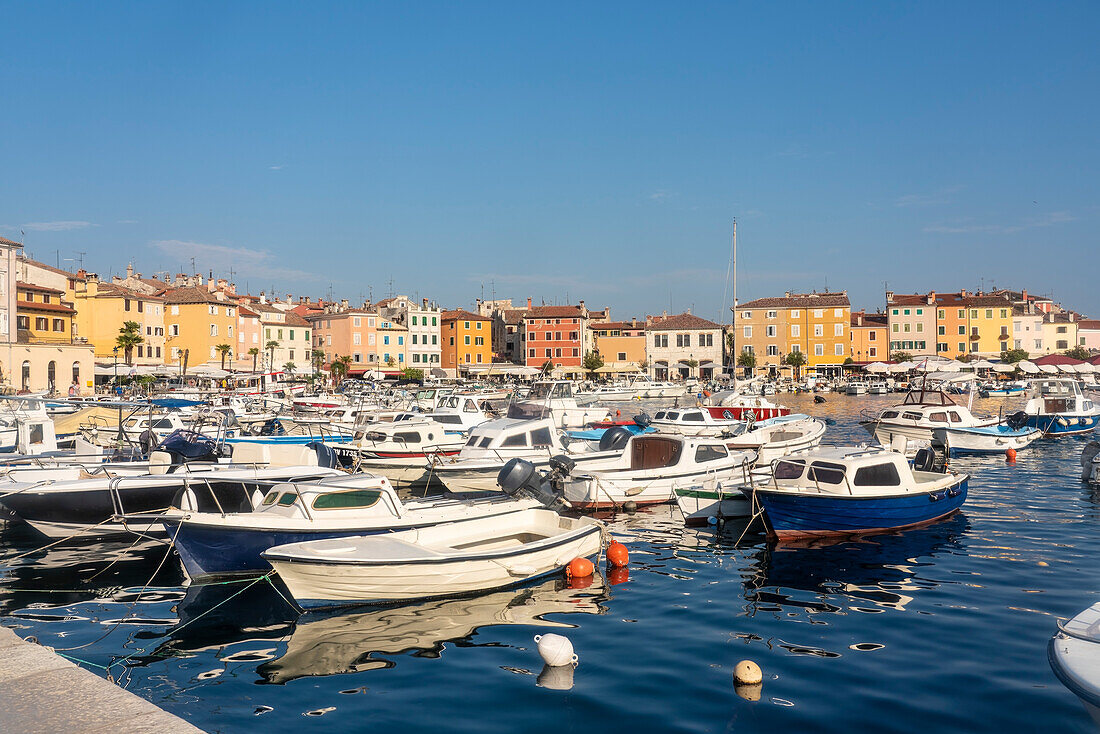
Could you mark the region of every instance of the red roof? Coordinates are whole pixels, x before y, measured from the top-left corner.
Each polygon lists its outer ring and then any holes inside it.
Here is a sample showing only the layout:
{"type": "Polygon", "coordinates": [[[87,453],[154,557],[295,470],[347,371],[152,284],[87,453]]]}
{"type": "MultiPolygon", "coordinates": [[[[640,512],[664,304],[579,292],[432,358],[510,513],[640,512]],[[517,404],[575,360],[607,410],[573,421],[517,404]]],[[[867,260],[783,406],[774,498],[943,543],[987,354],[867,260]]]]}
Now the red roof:
{"type": "Polygon", "coordinates": [[[1031,360],[1034,364],[1039,365],[1049,364],[1050,365],[1064,365],[1062,364],[1074,365],[1081,364],[1082,360],[1075,359],[1064,355],[1056,354],[1051,354],[1031,360]]]}
{"type": "Polygon", "coordinates": [[[490,321],[491,319],[484,317],[478,315],[463,309],[458,309],[454,310],[444,310],[441,315],[441,322],[456,321],[460,320],[465,321],[490,321]]]}
{"type": "Polygon", "coordinates": [[[661,316],[653,317],[653,323],[647,326],[648,330],[654,331],[675,330],[705,330],[722,329],[721,325],[689,313],[684,313],[666,317],[661,316]]]}
{"type": "Polygon", "coordinates": [[[565,317],[574,318],[582,316],[582,312],[579,306],[537,306],[526,310],[523,318],[561,318],[565,317]]]}
{"type": "Polygon", "coordinates": [[[69,314],[74,314],[75,310],[68,306],[58,303],[47,303],[29,302],[17,300],[17,310],[44,311],[69,314]]]}

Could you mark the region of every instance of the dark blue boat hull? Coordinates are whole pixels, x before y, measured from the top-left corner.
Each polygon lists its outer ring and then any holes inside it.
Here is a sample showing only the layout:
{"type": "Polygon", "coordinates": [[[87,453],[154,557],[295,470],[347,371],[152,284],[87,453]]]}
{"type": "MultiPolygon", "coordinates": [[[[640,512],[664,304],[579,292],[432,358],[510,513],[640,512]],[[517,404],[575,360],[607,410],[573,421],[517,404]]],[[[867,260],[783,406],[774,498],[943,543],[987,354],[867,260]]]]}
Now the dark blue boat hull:
{"type": "Polygon", "coordinates": [[[1028,416],[1027,425],[1039,429],[1048,435],[1067,435],[1087,433],[1093,431],[1100,422],[1100,415],[1086,416],[1069,416],[1052,414],[1050,415],[1034,415],[1028,416]]]}
{"type": "MultiPolygon", "coordinates": [[[[365,529],[285,531],[201,526],[186,523],[177,531],[177,522],[166,523],[167,536],[175,538],[175,544],[185,571],[190,579],[222,576],[261,575],[272,569],[261,556],[263,552],[278,545],[324,539],[368,535],[373,531],[365,529]]],[[[373,532],[386,532],[408,529],[404,527],[390,527],[373,532]]]]}
{"type": "Polygon", "coordinates": [[[820,495],[784,493],[757,487],[754,495],[765,510],[764,518],[770,535],[780,539],[789,539],[821,536],[854,535],[899,529],[927,524],[956,512],[966,499],[969,478],[964,476],[957,482],[944,489],[929,493],[913,493],[884,497],[856,497],[844,495],[820,495]]]}

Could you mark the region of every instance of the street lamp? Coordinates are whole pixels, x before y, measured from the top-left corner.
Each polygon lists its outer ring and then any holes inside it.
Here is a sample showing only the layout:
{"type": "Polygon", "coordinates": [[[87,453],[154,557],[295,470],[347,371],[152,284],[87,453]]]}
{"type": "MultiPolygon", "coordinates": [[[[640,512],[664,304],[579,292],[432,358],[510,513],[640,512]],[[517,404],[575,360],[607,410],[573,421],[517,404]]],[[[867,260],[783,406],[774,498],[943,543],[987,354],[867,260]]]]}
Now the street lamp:
{"type": "Polygon", "coordinates": [[[113,358],[114,382],[116,389],[118,388],[117,373],[117,365],[118,347],[116,346],[112,348],[113,354],[113,358]]]}

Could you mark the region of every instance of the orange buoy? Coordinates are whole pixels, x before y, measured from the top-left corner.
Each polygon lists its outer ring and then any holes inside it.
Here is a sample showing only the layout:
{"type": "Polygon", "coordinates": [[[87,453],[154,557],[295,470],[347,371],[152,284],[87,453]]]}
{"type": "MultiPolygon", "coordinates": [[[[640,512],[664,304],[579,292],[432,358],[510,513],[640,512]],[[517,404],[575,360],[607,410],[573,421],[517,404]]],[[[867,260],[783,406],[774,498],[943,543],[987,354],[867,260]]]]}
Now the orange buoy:
{"type": "Polygon", "coordinates": [[[629,569],[625,567],[611,568],[607,573],[607,580],[609,585],[617,585],[629,581],[629,569]]]}
{"type": "Polygon", "coordinates": [[[621,417],[621,410],[616,410],[616,417],[621,417]]]}
{"type": "Polygon", "coordinates": [[[613,567],[617,568],[626,566],[629,561],[629,555],[626,546],[616,541],[612,541],[607,549],[606,556],[609,564],[613,567]]]}
{"type": "Polygon", "coordinates": [[[594,583],[594,576],[590,575],[589,576],[579,577],[568,576],[566,583],[567,587],[571,589],[583,589],[588,588],[594,583]]]}
{"type": "Polygon", "coordinates": [[[1016,449],[1010,448],[1005,451],[1006,456],[1006,460],[1011,463],[1015,462],[1017,454],[1016,449]]]}
{"type": "Polygon", "coordinates": [[[581,578],[591,576],[594,571],[594,567],[591,561],[586,558],[580,557],[572,559],[566,568],[566,573],[569,578],[581,578]]]}

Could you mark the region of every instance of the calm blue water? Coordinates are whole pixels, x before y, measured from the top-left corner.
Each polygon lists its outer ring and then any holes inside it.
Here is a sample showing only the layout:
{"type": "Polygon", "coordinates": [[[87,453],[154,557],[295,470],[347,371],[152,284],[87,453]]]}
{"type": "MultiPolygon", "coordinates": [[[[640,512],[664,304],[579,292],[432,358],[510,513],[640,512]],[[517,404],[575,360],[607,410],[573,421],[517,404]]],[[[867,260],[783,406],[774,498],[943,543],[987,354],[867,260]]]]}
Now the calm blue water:
{"type": "MultiPolygon", "coordinates": [[[[105,543],[60,546],[14,562],[11,557],[44,544],[23,527],[0,527],[0,610],[4,625],[56,647],[89,663],[110,668],[127,688],[211,732],[240,732],[260,724],[268,732],[359,731],[369,726],[433,732],[719,731],[872,731],[1063,732],[1095,731],[1083,707],[1053,676],[1044,651],[1058,617],[1071,616],[1097,600],[1100,589],[1100,494],[1079,481],[1078,458],[1085,439],[1065,438],[1037,443],[1010,466],[998,458],[954,460],[953,466],[974,473],[965,512],[933,527],[819,548],[775,548],[752,530],[737,544],[743,528],[687,529],[673,506],[617,517],[612,528],[631,550],[629,573],[594,579],[590,588],[571,589],[559,578],[517,591],[395,608],[299,618],[266,583],[183,588],[176,560],[169,558],[148,593],[136,595],[164,555],[163,547],[105,543]],[[569,691],[547,687],[532,637],[548,631],[568,635],[581,659],[569,691]],[[739,697],[731,681],[734,664],[748,657],[763,667],[765,679],[758,702],[739,697]]],[[[855,421],[859,411],[897,398],[830,396],[827,404],[814,406],[806,396],[780,396],[787,405],[837,421],[826,437],[829,444],[866,440],[855,421]]]]}

